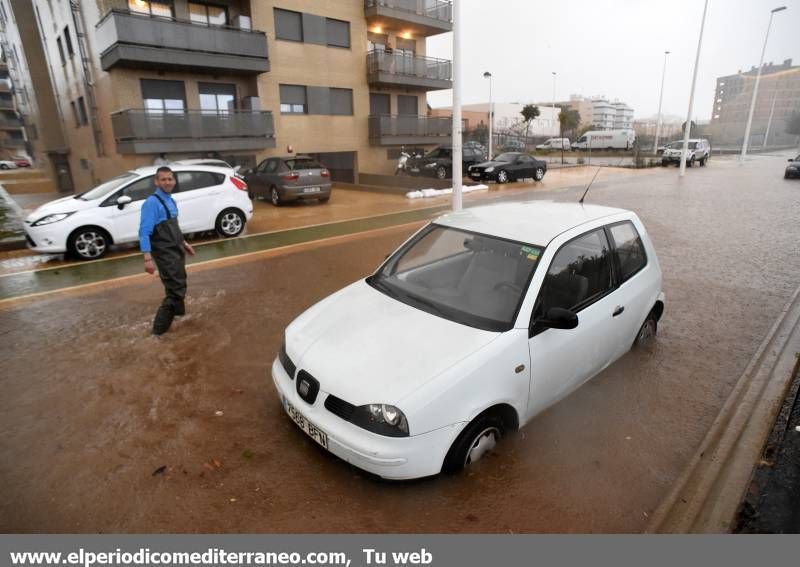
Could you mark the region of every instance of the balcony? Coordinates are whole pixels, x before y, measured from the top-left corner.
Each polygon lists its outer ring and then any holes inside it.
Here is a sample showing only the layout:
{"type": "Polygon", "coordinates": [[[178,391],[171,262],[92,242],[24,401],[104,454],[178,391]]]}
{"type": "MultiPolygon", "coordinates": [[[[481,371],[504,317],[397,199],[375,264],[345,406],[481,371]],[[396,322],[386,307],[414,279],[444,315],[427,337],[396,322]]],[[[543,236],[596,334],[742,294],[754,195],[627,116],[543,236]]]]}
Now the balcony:
{"type": "Polygon", "coordinates": [[[369,25],[378,25],[387,30],[408,31],[415,35],[426,37],[452,31],[452,3],[448,1],[436,0],[365,0],[365,15],[369,25]]]}
{"type": "Polygon", "coordinates": [[[25,148],[26,146],[25,140],[20,138],[12,138],[0,138],[0,147],[8,148],[21,149],[25,148]]]}
{"type": "Polygon", "coordinates": [[[452,67],[451,62],[447,60],[378,51],[371,51],[367,55],[368,82],[372,85],[382,87],[411,87],[425,90],[452,89],[452,67]]]}
{"type": "Polygon", "coordinates": [[[0,118],[0,129],[5,130],[17,130],[23,128],[23,123],[21,119],[17,118],[0,118]]]}
{"type": "Polygon", "coordinates": [[[111,114],[112,126],[118,152],[122,154],[189,153],[215,151],[256,151],[276,146],[272,112],[259,111],[235,111],[228,113],[210,113],[202,111],[187,111],[156,113],[138,109],[130,109],[111,114]]]}
{"type": "Polygon", "coordinates": [[[369,120],[369,137],[371,145],[416,145],[450,143],[452,138],[452,117],[435,117],[412,115],[370,115],[369,120]]]}
{"type": "Polygon", "coordinates": [[[0,98],[0,110],[15,110],[14,102],[12,98],[0,98]]]}
{"type": "Polygon", "coordinates": [[[101,57],[101,68],[106,71],[116,67],[161,70],[165,69],[202,72],[257,74],[269,71],[267,40],[265,32],[245,30],[229,26],[208,26],[175,19],[155,17],[130,13],[123,10],[111,10],[97,25],[97,42],[101,57]]]}

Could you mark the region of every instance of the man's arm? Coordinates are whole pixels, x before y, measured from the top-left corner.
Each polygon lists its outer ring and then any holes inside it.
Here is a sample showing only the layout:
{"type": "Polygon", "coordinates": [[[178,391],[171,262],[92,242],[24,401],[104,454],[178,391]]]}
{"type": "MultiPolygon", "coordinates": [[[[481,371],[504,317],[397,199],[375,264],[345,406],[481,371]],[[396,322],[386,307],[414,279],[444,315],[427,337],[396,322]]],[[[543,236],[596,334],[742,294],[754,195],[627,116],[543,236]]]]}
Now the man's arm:
{"type": "Polygon", "coordinates": [[[144,256],[144,266],[147,273],[152,274],[156,271],[151,254],[151,247],[150,238],[154,229],[157,219],[156,217],[157,209],[152,199],[148,198],[144,203],[141,210],[139,233],[140,248],[144,256]]]}

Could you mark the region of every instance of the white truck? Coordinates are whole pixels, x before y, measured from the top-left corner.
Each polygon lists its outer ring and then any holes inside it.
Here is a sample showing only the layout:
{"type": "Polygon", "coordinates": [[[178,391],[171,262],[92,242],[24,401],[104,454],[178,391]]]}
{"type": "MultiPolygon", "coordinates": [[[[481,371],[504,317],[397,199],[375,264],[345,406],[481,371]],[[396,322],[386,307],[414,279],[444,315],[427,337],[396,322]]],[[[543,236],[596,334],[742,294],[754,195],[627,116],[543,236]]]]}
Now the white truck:
{"type": "Polygon", "coordinates": [[[589,131],[584,134],[575,142],[571,145],[573,150],[586,150],[590,149],[594,150],[617,149],[628,150],[634,148],[635,138],[635,132],[631,129],[621,129],[617,130],[603,130],[589,131]]]}

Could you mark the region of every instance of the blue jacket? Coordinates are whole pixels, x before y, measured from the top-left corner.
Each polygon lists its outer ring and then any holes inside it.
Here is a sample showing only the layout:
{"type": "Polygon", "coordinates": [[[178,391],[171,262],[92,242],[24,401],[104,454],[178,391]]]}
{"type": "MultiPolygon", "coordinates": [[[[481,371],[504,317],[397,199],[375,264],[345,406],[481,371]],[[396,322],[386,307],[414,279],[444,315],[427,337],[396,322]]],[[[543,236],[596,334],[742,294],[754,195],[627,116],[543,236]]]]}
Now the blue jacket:
{"type": "Polygon", "coordinates": [[[177,218],[178,214],[178,209],[174,199],[160,188],[156,188],[156,191],[146,199],[142,207],[141,212],[139,234],[140,248],[143,253],[147,253],[151,252],[150,238],[156,225],[168,219],[167,215],[161,203],[156,196],[160,196],[169,210],[172,218],[177,218]]]}

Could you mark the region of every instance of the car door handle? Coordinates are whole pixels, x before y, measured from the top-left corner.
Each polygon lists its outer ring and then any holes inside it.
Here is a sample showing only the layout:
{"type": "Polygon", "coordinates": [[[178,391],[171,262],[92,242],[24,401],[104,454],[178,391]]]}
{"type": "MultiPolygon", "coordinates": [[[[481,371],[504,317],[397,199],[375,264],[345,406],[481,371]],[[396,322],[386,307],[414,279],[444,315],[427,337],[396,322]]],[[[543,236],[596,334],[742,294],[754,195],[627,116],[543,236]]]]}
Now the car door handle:
{"type": "Polygon", "coordinates": [[[621,314],[622,314],[624,310],[624,306],[617,306],[613,313],[612,317],[616,317],[621,314]]]}

